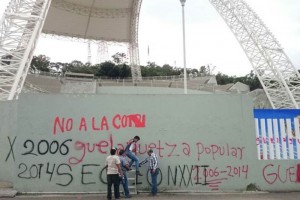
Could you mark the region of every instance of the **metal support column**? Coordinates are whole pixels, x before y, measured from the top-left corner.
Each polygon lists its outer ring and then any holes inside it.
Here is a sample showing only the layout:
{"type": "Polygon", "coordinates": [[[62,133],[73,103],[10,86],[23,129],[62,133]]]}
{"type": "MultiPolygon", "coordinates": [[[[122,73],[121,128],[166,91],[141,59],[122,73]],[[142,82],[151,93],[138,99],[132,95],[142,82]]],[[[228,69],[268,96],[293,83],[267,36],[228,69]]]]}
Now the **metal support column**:
{"type": "Polygon", "coordinates": [[[11,0],[0,22],[0,100],[10,100],[17,99],[19,94],[21,91],[30,66],[30,65],[37,42],[43,27],[44,22],[52,0],[11,0]]]}
{"type": "Polygon", "coordinates": [[[276,39],[258,16],[244,0],[210,0],[211,4],[215,7],[233,33],[243,49],[253,67],[253,68],[257,75],[271,104],[274,109],[287,108],[299,108],[300,98],[300,76],[298,71],[291,62],[276,39]]]}
{"type": "Polygon", "coordinates": [[[130,63],[131,68],[132,78],[134,85],[138,84],[136,83],[142,80],[141,71],[139,64],[139,57],[138,38],[138,28],[140,9],[142,1],[143,0],[136,0],[134,1],[133,2],[133,7],[132,5],[133,10],[131,20],[131,41],[129,45],[130,63]]]}

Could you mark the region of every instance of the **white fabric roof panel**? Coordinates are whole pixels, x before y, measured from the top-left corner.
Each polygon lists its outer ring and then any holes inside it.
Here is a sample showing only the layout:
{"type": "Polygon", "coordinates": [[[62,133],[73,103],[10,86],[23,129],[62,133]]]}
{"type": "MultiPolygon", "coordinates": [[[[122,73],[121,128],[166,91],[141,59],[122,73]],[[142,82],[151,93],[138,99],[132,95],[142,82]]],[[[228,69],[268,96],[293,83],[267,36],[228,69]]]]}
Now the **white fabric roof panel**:
{"type": "MultiPolygon", "coordinates": [[[[79,5],[89,7],[91,7],[93,4],[94,1],[94,7],[96,8],[113,9],[130,8],[132,4],[132,0],[95,0],[95,3],[94,0],[63,0],[65,1],[73,3],[79,5]]],[[[58,0],[53,0],[56,1],[58,0]]]]}
{"type": "Polygon", "coordinates": [[[63,36],[82,38],[84,39],[99,40],[122,42],[131,42],[131,34],[132,12],[140,8],[133,8],[133,2],[137,0],[52,0],[52,1],[43,29],[43,33],[52,34],[63,36]]]}

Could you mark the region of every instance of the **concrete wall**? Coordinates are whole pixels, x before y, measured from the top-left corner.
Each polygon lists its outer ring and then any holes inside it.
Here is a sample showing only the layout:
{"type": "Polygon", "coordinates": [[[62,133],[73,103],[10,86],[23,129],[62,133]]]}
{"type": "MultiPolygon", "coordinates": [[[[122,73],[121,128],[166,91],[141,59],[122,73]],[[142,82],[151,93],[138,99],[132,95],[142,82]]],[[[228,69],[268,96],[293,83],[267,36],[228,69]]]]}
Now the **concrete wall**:
{"type": "Polygon", "coordinates": [[[94,94],[96,93],[96,89],[97,85],[96,81],[84,82],[86,81],[73,81],[65,80],[63,85],[61,87],[61,93],[74,94],[94,94]]]}
{"type": "MultiPolygon", "coordinates": [[[[236,95],[209,95],[72,95],[23,95],[18,102],[18,117],[17,136],[14,146],[14,152],[15,162],[8,172],[14,174],[14,186],[18,191],[27,192],[100,192],[106,191],[104,163],[111,147],[123,148],[127,141],[135,135],[141,136],[141,141],[138,145],[138,156],[142,159],[146,158],[146,150],[153,147],[159,157],[161,173],[159,177],[159,187],[161,191],[171,190],[182,191],[238,191],[245,190],[247,186],[252,183],[264,190],[300,190],[300,184],[296,183],[297,161],[257,161],[255,128],[252,110],[252,102],[248,97],[236,95]]],[[[147,172],[147,166],[143,166],[141,172],[146,175],[139,179],[139,190],[145,190],[149,188],[147,172]]]]}
{"type": "Polygon", "coordinates": [[[50,93],[60,93],[61,89],[61,84],[60,77],[56,77],[42,76],[32,74],[28,74],[26,78],[26,82],[30,84],[32,84],[50,93]]]}
{"type": "Polygon", "coordinates": [[[14,100],[9,102],[0,102],[0,183],[7,182],[13,182],[14,169],[15,157],[14,151],[16,150],[14,147],[16,142],[17,118],[17,104],[14,100]]]}
{"type": "MultiPolygon", "coordinates": [[[[146,94],[183,94],[183,92],[184,92],[182,88],[173,88],[153,87],[149,87],[129,86],[125,87],[121,86],[106,86],[102,87],[97,87],[97,94],[137,94],[135,95],[146,94]]],[[[208,92],[196,90],[188,90],[188,94],[211,94],[211,92],[208,92]]]]}

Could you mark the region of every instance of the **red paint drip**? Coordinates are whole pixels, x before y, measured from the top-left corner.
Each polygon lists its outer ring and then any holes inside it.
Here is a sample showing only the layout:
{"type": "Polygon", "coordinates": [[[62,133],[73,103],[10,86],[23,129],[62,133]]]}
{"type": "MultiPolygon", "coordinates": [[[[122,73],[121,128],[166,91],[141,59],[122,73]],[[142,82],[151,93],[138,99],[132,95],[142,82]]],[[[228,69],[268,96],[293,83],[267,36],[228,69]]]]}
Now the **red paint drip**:
{"type": "Polygon", "coordinates": [[[298,164],[297,167],[297,182],[300,183],[300,164],[298,164]]]}

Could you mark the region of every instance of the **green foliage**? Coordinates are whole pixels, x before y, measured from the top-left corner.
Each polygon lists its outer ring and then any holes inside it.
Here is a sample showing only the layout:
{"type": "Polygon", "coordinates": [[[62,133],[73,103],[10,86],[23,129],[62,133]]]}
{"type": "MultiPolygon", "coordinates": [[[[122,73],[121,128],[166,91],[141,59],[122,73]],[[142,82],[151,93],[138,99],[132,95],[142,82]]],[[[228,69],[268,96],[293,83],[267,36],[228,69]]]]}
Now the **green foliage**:
{"type": "Polygon", "coordinates": [[[220,85],[225,85],[231,83],[235,83],[235,78],[237,77],[233,76],[229,76],[225,74],[223,74],[219,72],[216,76],[217,83],[220,85]]]}
{"type": "Polygon", "coordinates": [[[208,68],[205,66],[201,66],[199,72],[201,75],[205,76],[209,74],[210,73],[208,68]]]}
{"type": "MultiPolygon", "coordinates": [[[[50,71],[58,73],[63,72],[61,73],[70,72],[79,73],[94,74],[95,76],[99,76],[113,78],[127,78],[131,77],[131,70],[129,65],[125,62],[126,54],[122,53],[117,53],[112,56],[114,62],[108,61],[95,65],[91,65],[91,63],[82,63],[81,61],[75,60],[69,63],[54,62],[50,62],[50,59],[44,55],[34,56],[32,60],[30,68],[32,73],[43,72],[50,72],[50,71]]],[[[157,65],[155,62],[150,62],[145,66],[141,66],[141,72],[143,77],[162,76],[166,76],[183,75],[183,68],[175,68],[167,64],[163,65],[162,67],[157,65]]],[[[219,85],[223,85],[231,83],[241,82],[250,86],[251,91],[262,87],[256,75],[252,71],[245,76],[239,77],[233,76],[229,76],[225,74],[219,73],[215,76],[219,85]]],[[[210,75],[211,71],[209,64],[208,66],[201,66],[199,70],[195,69],[187,69],[187,74],[198,74],[202,76],[206,76],[210,75]]],[[[3,57],[3,62],[9,62],[9,57],[3,57]]]]}
{"type": "Polygon", "coordinates": [[[44,55],[41,55],[37,56],[33,56],[33,58],[31,62],[30,69],[30,71],[34,73],[38,71],[46,72],[50,72],[50,58],[44,55]]]}
{"type": "Polygon", "coordinates": [[[167,64],[166,64],[161,67],[157,65],[153,62],[149,62],[147,66],[141,66],[141,72],[143,77],[161,76],[167,76],[180,75],[181,73],[181,69],[174,68],[167,64]]]}
{"type": "Polygon", "coordinates": [[[98,73],[95,75],[100,76],[104,76],[114,78],[119,77],[119,71],[118,67],[112,62],[108,61],[100,64],[100,68],[98,69],[98,73]]]}
{"type": "Polygon", "coordinates": [[[128,62],[124,61],[128,58],[127,57],[125,53],[122,53],[118,52],[112,56],[113,60],[114,63],[118,65],[120,64],[124,64],[128,62]]]}
{"type": "Polygon", "coordinates": [[[220,85],[227,85],[225,84],[240,82],[250,86],[250,91],[252,91],[259,88],[262,88],[261,84],[258,78],[254,73],[252,70],[250,73],[245,76],[239,77],[234,76],[230,76],[220,73],[219,72],[216,76],[217,83],[220,85]]]}
{"type": "Polygon", "coordinates": [[[120,64],[122,65],[118,65],[119,69],[119,76],[120,78],[124,78],[131,77],[131,70],[129,66],[125,64],[120,64]]]}

